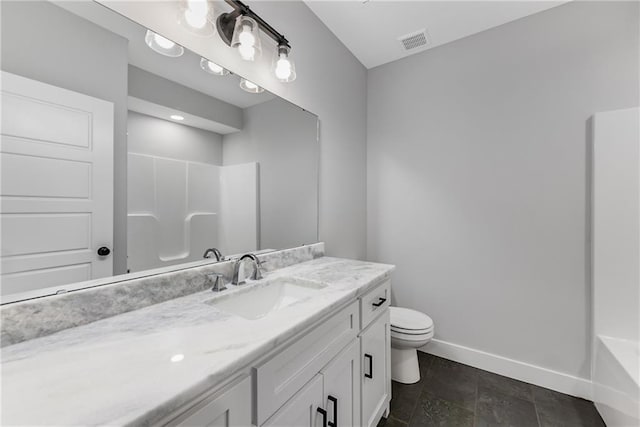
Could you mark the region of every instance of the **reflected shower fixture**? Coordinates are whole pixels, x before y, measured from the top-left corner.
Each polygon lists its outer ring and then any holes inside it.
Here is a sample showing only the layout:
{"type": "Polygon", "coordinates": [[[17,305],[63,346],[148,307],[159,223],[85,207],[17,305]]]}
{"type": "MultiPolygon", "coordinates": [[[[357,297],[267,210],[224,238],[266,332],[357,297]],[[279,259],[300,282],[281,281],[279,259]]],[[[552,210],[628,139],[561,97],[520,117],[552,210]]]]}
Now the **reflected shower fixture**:
{"type": "Polygon", "coordinates": [[[229,74],[229,71],[215,63],[205,58],[201,58],[200,65],[201,69],[210,74],[219,76],[223,76],[229,74]]]}
{"type": "Polygon", "coordinates": [[[264,88],[263,88],[248,80],[244,78],[241,78],[239,86],[240,86],[240,88],[247,92],[256,94],[264,92],[264,88]]]}
{"type": "Polygon", "coordinates": [[[156,52],[166,56],[173,57],[177,57],[181,56],[184,52],[184,48],[172,41],[150,30],[146,30],[145,42],[150,48],[156,52]]]}

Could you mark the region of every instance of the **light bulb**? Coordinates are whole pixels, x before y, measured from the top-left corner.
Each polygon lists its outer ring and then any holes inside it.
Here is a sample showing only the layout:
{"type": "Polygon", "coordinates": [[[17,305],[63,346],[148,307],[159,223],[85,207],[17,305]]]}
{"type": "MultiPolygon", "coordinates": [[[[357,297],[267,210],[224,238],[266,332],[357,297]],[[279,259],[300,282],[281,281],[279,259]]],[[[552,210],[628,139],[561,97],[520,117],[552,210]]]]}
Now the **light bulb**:
{"type": "Polygon", "coordinates": [[[165,49],[170,49],[174,47],[175,43],[168,39],[158,34],[154,34],[154,41],[161,47],[165,49]]]}
{"type": "Polygon", "coordinates": [[[186,6],[184,13],[185,22],[190,26],[196,29],[202,29],[207,23],[209,10],[209,6],[207,0],[188,0],[186,6]]]}
{"type": "Polygon", "coordinates": [[[247,88],[248,89],[254,90],[257,89],[258,86],[252,82],[247,80],[245,84],[245,85],[247,88]]]}
{"type": "Polygon", "coordinates": [[[238,51],[242,59],[252,61],[255,57],[256,49],[251,45],[241,44],[238,47],[238,51]]]}
{"type": "Polygon", "coordinates": [[[259,35],[259,24],[251,17],[241,15],[236,18],[232,40],[230,46],[238,49],[238,52],[242,59],[248,61],[254,61],[261,53],[261,41],[259,35]]]}
{"type": "Polygon", "coordinates": [[[180,115],[171,115],[170,118],[177,121],[183,121],[184,119],[184,117],[180,115]]]}
{"type": "Polygon", "coordinates": [[[243,25],[243,27],[241,33],[240,33],[238,38],[241,45],[251,46],[252,48],[255,43],[255,38],[253,34],[251,32],[251,27],[248,25],[243,25]]]}
{"type": "Polygon", "coordinates": [[[283,54],[277,62],[275,70],[276,77],[281,80],[288,80],[291,75],[291,64],[284,54],[283,54]]]}
{"type": "Polygon", "coordinates": [[[295,63],[290,56],[291,47],[286,44],[279,44],[277,51],[274,54],[272,65],[272,69],[277,79],[282,82],[293,82],[296,78],[295,63]]]}

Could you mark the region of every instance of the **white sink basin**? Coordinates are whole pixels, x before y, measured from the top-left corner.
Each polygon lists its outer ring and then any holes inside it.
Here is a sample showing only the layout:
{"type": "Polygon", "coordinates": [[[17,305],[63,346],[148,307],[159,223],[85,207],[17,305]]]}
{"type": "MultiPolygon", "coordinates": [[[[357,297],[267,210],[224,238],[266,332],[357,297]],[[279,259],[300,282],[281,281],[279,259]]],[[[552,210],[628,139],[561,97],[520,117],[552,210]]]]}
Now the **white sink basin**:
{"type": "Polygon", "coordinates": [[[299,301],[312,297],[320,290],[327,286],[323,284],[300,279],[288,278],[278,278],[253,285],[240,285],[248,287],[227,295],[222,295],[206,302],[221,310],[251,320],[259,319],[299,301]]]}

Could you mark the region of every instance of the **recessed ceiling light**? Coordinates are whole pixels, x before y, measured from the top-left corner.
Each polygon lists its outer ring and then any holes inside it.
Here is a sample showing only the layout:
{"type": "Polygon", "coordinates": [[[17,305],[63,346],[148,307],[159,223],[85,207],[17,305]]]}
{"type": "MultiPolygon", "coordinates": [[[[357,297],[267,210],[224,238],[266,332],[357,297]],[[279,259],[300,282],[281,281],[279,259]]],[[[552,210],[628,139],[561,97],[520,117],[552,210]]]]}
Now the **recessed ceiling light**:
{"type": "Polygon", "coordinates": [[[170,118],[177,121],[183,121],[184,119],[184,117],[180,115],[171,115],[170,118]]]}

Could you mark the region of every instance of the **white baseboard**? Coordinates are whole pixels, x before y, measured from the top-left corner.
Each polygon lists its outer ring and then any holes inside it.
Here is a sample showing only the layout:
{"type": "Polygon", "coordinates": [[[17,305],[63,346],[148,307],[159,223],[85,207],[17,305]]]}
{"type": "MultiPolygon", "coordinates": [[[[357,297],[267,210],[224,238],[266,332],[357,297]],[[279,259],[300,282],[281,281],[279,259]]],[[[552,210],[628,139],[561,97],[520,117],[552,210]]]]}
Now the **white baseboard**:
{"type": "Polygon", "coordinates": [[[590,380],[573,376],[567,374],[489,353],[440,340],[434,339],[431,342],[419,349],[421,351],[498,374],[570,395],[592,400],[592,384],[590,380]]]}

